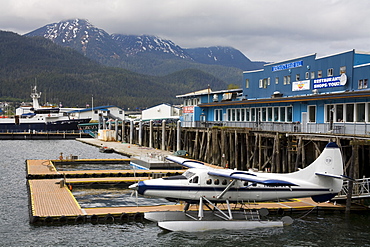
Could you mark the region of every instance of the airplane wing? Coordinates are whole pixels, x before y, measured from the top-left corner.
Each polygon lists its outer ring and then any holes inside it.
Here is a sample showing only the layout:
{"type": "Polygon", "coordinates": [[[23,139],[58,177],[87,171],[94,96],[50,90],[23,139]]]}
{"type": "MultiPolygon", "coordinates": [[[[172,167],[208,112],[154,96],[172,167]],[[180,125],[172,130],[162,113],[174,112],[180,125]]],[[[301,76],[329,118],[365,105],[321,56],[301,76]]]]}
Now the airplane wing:
{"type": "Polygon", "coordinates": [[[262,184],[269,186],[299,186],[295,184],[287,181],[276,179],[264,178],[248,172],[244,171],[240,171],[225,169],[214,169],[205,165],[202,163],[197,161],[184,158],[176,156],[167,156],[166,159],[179,164],[186,167],[190,168],[194,168],[211,169],[208,172],[209,175],[219,176],[228,178],[232,179],[236,179],[253,183],[257,183],[262,184]]]}
{"type": "Polygon", "coordinates": [[[206,169],[208,168],[204,163],[193,160],[191,160],[176,156],[167,156],[166,159],[170,161],[174,162],[186,167],[191,168],[199,168],[206,169]]]}
{"type": "Polygon", "coordinates": [[[209,175],[219,176],[228,178],[232,179],[236,179],[253,183],[257,183],[262,184],[269,186],[298,186],[298,185],[291,182],[277,179],[265,178],[262,177],[264,176],[258,176],[255,174],[250,173],[241,171],[225,170],[221,170],[215,169],[208,172],[209,175]]]}

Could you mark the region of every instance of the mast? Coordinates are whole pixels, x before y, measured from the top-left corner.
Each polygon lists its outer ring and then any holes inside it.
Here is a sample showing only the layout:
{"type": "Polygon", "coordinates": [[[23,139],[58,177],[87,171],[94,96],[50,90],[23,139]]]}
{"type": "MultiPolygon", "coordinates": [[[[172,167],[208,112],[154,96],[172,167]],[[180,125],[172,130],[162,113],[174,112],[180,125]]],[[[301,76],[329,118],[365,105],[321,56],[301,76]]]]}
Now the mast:
{"type": "Polygon", "coordinates": [[[39,102],[38,100],[41,96],[41,91],[39,94],[37,91],[37,87],[36,84],[33,88],[31,95],[30,95],[33,101],[33,108],[36,109],[40,108],[39,102]]]}

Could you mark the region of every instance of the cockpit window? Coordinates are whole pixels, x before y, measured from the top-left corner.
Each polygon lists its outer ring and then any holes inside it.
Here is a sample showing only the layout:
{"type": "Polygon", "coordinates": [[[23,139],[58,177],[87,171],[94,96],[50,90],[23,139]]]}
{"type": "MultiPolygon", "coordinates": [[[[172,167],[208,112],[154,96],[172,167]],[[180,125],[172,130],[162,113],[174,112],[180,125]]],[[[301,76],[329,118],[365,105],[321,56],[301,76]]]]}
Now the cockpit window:
{"type": "Polygon", "coordinates": [[[188,170],[186,171],[182,174],[182,175],[186,177],[188,179],[195,175],[195,173],[188,170]]]}
{"type": "Polygon", "coordinates": [[[196,176],[192,179],[192,183],[198,183],[199,182],[199,178],[200,177],[196,176]]]}

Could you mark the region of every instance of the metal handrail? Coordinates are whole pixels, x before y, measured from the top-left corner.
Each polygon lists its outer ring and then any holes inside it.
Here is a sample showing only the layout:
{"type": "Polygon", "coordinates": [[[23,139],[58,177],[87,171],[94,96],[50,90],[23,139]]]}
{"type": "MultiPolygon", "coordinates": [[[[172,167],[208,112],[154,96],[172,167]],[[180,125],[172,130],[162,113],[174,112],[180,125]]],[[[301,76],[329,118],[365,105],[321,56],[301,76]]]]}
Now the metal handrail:
{"type": "MultiPolygon", "coordinates": [[[[360,197],[370,197],[370,178],[365,178],[361,179],[356,179],[353,183],[352,196],[353,198],[360,197]]],[[[349,181],[344,181],[342,189],[339,193],[337,197],[345,197],[348,195],[349,189],[349,181]]]]}

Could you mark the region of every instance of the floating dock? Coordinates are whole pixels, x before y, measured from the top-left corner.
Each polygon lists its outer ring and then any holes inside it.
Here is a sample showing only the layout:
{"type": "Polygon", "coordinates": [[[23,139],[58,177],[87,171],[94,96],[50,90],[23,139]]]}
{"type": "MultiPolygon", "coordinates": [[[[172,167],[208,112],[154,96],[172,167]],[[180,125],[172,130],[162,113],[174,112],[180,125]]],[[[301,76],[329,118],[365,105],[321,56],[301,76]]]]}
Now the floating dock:
{"type": "MultiPolygon", "coordinates": [[[[122,184],[126,185],[151,178],[181,174],[184,170],[108,170],[62,171],[64,173],[58,172],[52,160],[27,160],[27,182],[29,194],[30,208],[30,222],[33,224],[48,224],[83,223],[87,222],[96,223],[103,223],[124,222],[142,220],[145,212],[160,211],[182,211],[184,206],[180,204],[174,205],[146,206],[122,207],[81,208],[71,191],[71,186],[91,184],[122,184]],[[77,177],[82,174],[85,177],[77,177]],[[112,176],[112,175],[120,174],[120,176],[112,176]],[[111,175],[104,177],[107,174],[111,175]]],[[[336,210],[345,211],[345,205],[335,205],[331,203],[315,203],[310,198],[298,199],[279,202],[252,203],[242,206],[246,209],[253,209],[266,208],[278,214],[283,214],[287,212],[291,212],[316,209],[321,210],[336,210]]],[[[241,210],[241,204],[234,205],[234,210],[241,210]]],[[[197,210],[198,206],[194,205],[189,210],[197,210]]]]}

